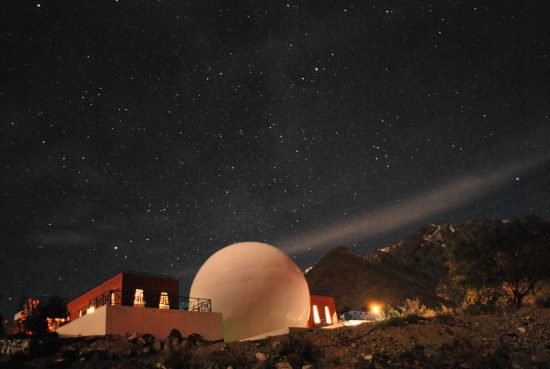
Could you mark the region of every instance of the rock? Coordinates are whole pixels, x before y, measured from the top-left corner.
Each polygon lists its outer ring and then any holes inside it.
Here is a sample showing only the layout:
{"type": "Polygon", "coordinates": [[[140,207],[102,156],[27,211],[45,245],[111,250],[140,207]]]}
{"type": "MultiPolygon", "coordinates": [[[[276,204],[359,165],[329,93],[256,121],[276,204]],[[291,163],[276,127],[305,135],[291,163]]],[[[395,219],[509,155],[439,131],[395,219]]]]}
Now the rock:
{"type": "Polygon", "coordinates": [[[279,369],[293,369],[290,363],[285,361],[284,361],[276,364],[276,368],[279,369]]]}
{"type": "Polygon", "coordinates": [[[261,352],[259,352],[255,354],[255,356],[257,360],[262,362],[267,360],[267,355],[261,352]]]}
{"type": "Polygon", "coordinates": [[[182,336],[180,331],[176,329],[172,329],[167,339],[170,340],[176,340],[181,343],[182,339],[183,341],[183,336],[182,336]]]}
{"type": "Polygon", "coordinates": [[[283,341],[274,341],[272,344],[272,348],[275,353],[280,354],[283,352],[285,348],[282,342],[283,341]]]}
{"type": "Polygon", "coordinates": [[[543,350],[545,351],[541,351],[534,353],[536,354],[531,355],[531,360],[535,363],[549,363],[550,365],[550,351],[548,350],[543,350]]]}
{"type": "Polygon", "coordinates": [[[59,354],[61,358],[68,360],[72,360],[76,359],[77,355],[77,347],[74,345],[68,345],[61,348],[59,351],[59,354]]]}
{"type": "Polygon", "coordinates": [[[22,340],[19,345],[19,347],[21,351],[26,352],[29,350],[30,346],[30,340],[26,339],[28,340],[22,340]]]}
{"type": "Polygon", "coordinates": [[[82,361],[82,358],[86,358],[90,357],[93,351],[94,350],[88,347],[84,347],[79,351],[79,355],[81,358],[82,361]]]}
{"type": "Polygon", "coordinates": [[[141,337],[149,344],[151,344],[155,342],[156,340],[155,336],[154,336],[151,334],[145,334],[141,337]]]}
{"type": "Polygon", "coordinates": [[[517,331],[522,334],[526,333],[526,329],[523,327],[519,327],[518,326],[517,331]]]}
{"type": "Polygon", "coordinates": [[[268,362],[266,361],[259,361],[256,363],[251,367],[249,368],[254,369],[268,369],[269,367],[267,365],[268,362]]]}
{"type": "Polygon", "coordinates": [[[363,360],[367,361],[371,361],[373,357],[373,355],[371,354],[367,354],[369,355],[365,355],[361,358],[363,358],[363,360]]]}
{"type": "Polygon", "coordinates": [[[114,357],[127,357],[131,356],[134,346],[129,340],[121,336],[115,335],[110,337],[103,340],[96,341],[95,348],[102,348],[107,350],[107,354],[107,355],[111,355],[114,357]],[[108,354],[109,350],[112,354],[108,354]]]}

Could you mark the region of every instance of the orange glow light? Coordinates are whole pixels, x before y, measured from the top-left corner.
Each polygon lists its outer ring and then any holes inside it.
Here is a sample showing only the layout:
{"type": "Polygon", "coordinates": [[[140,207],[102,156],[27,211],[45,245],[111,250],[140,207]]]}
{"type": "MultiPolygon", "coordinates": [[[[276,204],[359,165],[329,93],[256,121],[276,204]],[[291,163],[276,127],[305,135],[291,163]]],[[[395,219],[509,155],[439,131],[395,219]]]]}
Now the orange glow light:
{"type": "Polygon", "coordinates": [[[313,308],[313,312],[314,322],[316,324],[320,324],[321,322],[320,316],[319,313],[317,306],[318,305],[313,305],[312,310],[313,308]]]}
{"type": "Polygon", "coordinates": [[[332,320],[329,308],[328,306],[325,306],[325,311],[326,323],[328,324],[332,324],[332,320]]]}

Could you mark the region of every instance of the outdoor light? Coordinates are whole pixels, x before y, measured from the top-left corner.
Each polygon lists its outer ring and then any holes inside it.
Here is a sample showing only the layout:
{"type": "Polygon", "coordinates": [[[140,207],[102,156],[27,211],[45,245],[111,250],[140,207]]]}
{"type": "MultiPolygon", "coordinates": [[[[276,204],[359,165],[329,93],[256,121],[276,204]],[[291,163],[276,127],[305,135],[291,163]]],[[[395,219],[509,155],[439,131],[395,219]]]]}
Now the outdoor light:
{"type": "Polygon", "coordinates": [[[321,322],[321,321],[317,305],[313,305],[312,310],[313,308],[314,323],[316,324],[320,324],[321,322]]]}
{"type": "Polygon", "coordinates": [[[380,305],[376,304],[372,304],[370,308],[372,313],[376,314],[380,314],[381,310],[380,305]]]}
{"type": "Polygon", "coordinates": [[[90,314],[94,312],[95,311],[95,307],[94,306],[90,306],[87,310],[87,314],[90,314]]]}

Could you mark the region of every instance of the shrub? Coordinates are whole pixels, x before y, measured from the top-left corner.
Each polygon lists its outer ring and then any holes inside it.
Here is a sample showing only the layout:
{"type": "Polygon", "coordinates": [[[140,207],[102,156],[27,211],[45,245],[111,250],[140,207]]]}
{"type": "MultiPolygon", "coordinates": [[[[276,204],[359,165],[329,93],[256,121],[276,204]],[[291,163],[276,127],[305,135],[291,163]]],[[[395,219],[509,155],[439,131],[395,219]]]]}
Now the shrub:
{"type": "Polygon", "coordinates": [[[395,316],[379,321],[377,324],[378,327],[395,327],[417,322],[423,319],[422,317],[416,314],[409,314],[407,315],[399,316],[395,316]]]}
{"type": "Polygon", "coordinates": [[[384,311],[383,315],[383,319],[398,318],[406,317],[411,315],[425,318],[434,317],[436,314],[435,310],[431,309],[420,303],[420,301],[417,297],[416,299],[407,299],[403,304],[399,305],[395,308],[390,306],[384,311]]]}

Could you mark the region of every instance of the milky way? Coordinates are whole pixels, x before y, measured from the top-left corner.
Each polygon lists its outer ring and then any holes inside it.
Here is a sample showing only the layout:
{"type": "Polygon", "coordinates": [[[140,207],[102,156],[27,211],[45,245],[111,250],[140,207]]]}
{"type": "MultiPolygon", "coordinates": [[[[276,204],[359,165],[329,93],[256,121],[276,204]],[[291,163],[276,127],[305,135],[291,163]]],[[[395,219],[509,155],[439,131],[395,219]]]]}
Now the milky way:
{"type": "Polygon", "coordinates": [[[214,251],[233,242],[253,240],[271,243],[289,251],[303,268],[313,264],[330,247],[344,244],[364,252],[394,243],[426,222],[437,223],[484,217],[550,216],[550,166],[548,162],[550,131],[550,7],[549,1],[360,1],[133,1],[4,0],[0,20],[1,195],[0,312],[12,315],[21,296],[60,295],[71,299],[122,269],[180,276],[184,295],[199,265],[214,251]],[[403,214],[392,216],[392,208],[421,215],[401,221],[403,214]],[[358,229],[322,238],[350,226],[358,229]]]}

